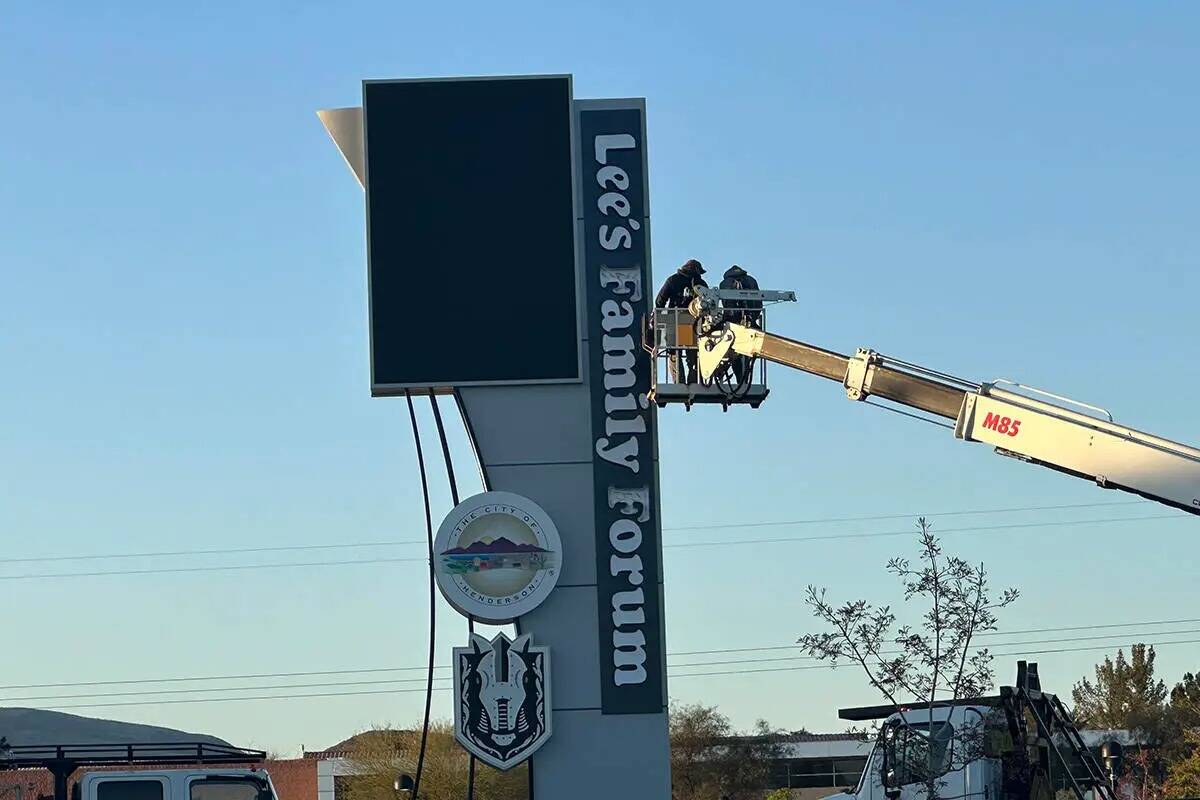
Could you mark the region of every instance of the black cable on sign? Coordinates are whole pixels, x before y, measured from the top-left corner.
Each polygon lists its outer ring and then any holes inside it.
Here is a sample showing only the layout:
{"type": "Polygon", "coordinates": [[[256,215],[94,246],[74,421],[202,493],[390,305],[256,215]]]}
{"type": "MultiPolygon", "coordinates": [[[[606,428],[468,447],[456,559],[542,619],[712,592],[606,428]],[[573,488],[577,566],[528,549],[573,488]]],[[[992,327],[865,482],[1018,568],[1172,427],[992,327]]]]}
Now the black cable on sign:
{"type": "Polygon", "coordinates": [[[434,564],[434,549],[430,497],[421,441],[411,394],[406,389],[405,393],[413,434],[421,482],[428,543],[429,613],[429,638],[426,693],[422,732],[418,758],[414,777],[413,798],[417,800],[425,757],[430,719],[434,672],[436,615],[434,564]]]}
{"type": "MultiPolygon", "coordinates": [[[[457,507],[460,501],[452,460],[437,399],[432,390],[429,394],[430,402],[438,433],[453,505],[457,507]]],[[[474,754],[469,754],[467,800],[473,800],[474,794],[476,767],[476,758],[474,754]]],[[[468,626],[469,634],[474,634],[474,618],[468,615],[468,626]]]]}
{"type": "Polygon", "coordinates": [[[453,394],[466,434],[478,467],[482,487],[484,491],[490,491],[491,485],[485,464],[482,457],[471,420],[459,390],[455,387],[453,394]]]}

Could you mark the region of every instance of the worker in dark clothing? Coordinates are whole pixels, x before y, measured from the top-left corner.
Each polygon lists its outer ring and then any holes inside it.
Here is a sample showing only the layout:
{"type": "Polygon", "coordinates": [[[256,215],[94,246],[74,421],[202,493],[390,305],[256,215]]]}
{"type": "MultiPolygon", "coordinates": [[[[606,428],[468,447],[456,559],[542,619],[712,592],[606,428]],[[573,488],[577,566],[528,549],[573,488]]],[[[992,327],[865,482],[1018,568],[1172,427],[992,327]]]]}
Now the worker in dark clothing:
{"type": "MultiPolygon", "coordinates": [[[[757,329],[761,327],[762,300],[727,300],[722,303],[726,311],[725,316],[726,321],[757,329]]],[[[718,289],[751,290],[759,290],[758,282],[752,276],[739,266],[735,264],[726,271],[718,289]]],[[[733,372],[739,386],[747,379],[751,368],[751,358],[736,354],[731,360],[733,372]]]]}
{"type": "MultiPolygon", "coordinates": [[[[677,308],[686,309],[697,293],[696,289],[709,286],[701,276],[705,271],[700,262],[694,259],[690,259],[667,278],[656,297],[655,306],[662,309],[677,308]]],[[[695,350],[687,350],[681,366],[677,353],[671,355],[670,362],[672,371],[683,384],[695,383],[697,372],[697,354],[695,350]]]]}
{"type": "Polygon", "coordinates": [[[695,288],[709,286],[702,277],[705,271],[701,263],[693,258],[686,262],[674,273],[667,278],[656,297],[655,305],[659,308],[687,307],[691,300],[696,295],[695,288]]]}
{"type": "MultiPolygon", "coordinates": [[[[727,320],[752,327],[758,327],[761,316],[762,302],[758,300],[727,300],[722,304],[729,313],[725,314],[727,320]]],[[[759,285],[755,278],[738,265],[733,265],[724,274],[723,279],[719,285],[719,289],[750,290],[758,291],[759,285]]]]}

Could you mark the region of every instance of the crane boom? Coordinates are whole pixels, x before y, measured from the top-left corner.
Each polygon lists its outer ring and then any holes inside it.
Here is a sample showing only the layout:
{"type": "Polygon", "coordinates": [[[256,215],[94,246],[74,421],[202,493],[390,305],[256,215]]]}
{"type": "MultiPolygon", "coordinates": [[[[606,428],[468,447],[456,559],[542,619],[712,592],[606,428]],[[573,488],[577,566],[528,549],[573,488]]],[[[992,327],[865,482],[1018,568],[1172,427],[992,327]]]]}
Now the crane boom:
{"type": "MultiPolygon", "coordinates": [[[[726,328],[724,334],[730,349],[743,356],[764,358],[769,361],[842,383],[846,381],[851,369],[856,369],[856,358],[759,330],[731,323],[726,328]]],[[[882,364],[871,364],[868,377],[873,395],[949,419],[956,419],[963,402],[963,389],[904,372],[882,364]]],[[[719,342],[713,350],[699,349],[701,375],[706,379],[705,365],[722,359],[727,350],[722,351],[719,342]]]]}
{"type": "Polygon", "coordinates": [[[711,382],[735,357],[757,358],[842,383],[850,400],[862,401],[874,397],[952,421],[955,438],[993,445],[995,452],[1096,482],[1100,487],[1123,490],[1200,516],[1200,449],[1117,424],[1105,410],[1007,381],[978,384],[861,348],[852,357],[726,320],[732,313],[719,308],[720,292],[713,292],[696,303],[698,364],[701,382],[711,382]]]}

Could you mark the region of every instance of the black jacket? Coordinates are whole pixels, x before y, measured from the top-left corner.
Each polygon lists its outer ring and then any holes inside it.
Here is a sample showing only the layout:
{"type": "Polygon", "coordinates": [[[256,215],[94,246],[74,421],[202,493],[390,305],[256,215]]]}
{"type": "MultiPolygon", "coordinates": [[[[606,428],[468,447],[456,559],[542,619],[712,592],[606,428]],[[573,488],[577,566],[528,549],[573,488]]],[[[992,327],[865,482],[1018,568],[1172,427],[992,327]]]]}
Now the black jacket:
{"type": "MultiPolygon", "coordinates": [[[[743,269],[736,265],[729,268],[725,273],[719,287],[721,289],[752,290],[758,290],[759,286],[757,281],[743,269]]],[[[742,301],[736,300],[724,301],[724,308],[729,309],[735,309],[758,310],[762,308],[762,302],[757,300],[742,301]]],[[[748,315],[756,319],[758,314],[748,315]]]]}
{"type": "Polygon", "coordinates": [[[701,276],[694,273],[678,270],[667,278],[655,299],[655,306],[659,308],[686,307],[695,295],[693,287],[707,287],[708,285],[701,276]]]}
{"type": "MultiPolygon", "coordinates": [[[[751,275],[739,266],[732,266],[725,271],[725,277],[721,279],[720,289],[751,289],[757,291],[758,283],[751,275]]],[[[725,303],[725,308],[762,308],[762,300],[734,300],[725,303]],[[735,301],[738,305],[734,306],[735,301]]]]}

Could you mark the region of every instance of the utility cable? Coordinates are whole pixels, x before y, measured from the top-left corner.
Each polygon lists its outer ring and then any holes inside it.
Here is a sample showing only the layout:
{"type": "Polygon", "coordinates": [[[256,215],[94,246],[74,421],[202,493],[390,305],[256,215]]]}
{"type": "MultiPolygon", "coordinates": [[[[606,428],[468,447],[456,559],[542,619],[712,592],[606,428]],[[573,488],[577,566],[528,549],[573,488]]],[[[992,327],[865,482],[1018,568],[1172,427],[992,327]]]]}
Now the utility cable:
{"type": "MultiPolygon", "coordinates": [[[[335,670],[307,671],[199,676],[185,676],[149,679],[126,679],[95,681],[28,684],[0,686],[0,691],[29,689],[64,688],[87,686],[106,686],[157,683],[202,682],[221,680],[238,680],[345,675],[414,671],[427,671],[427,665],[410,667],[366,668],[335,670]]],[[[449,669],[451,665],[438,665],[434,669],[449,669]]]]}
{"type": "Polygon", "coordinates": [[[427,675],[425,693],[425,704],[421,739],[414,779],[413,796],[414,800],[419,799],[419,790],[425,758],[430,719],[434,672],[436,617],[433,532],[429,488],[419,430],[411,393],[405,389],[405,394],[412,428],[420,475],[428,545],[429,625],[427,675]]]}
{"type": "MultiPolygon", "coordinates": [[[[692,673],[677,673],[669,675],[672,679],[679,678],[743,674],[757,674],[762,673],[804,671],[818,669],[836,669],[831,664],[814,664],[802,666],[763,668],[692,673]]],[[[1094,651],[1099,650],[1109,650],[1113,644],[1072,648],[1046,649],[1029,651],[997,653],[992,654],[997,657],[1007,657],[1094,651]]],[[[1178,644],[1195,644],[1200,643],[1200,639],[1178,641],[1146,642],[1139,643],[1154,647],[1159,647],[1178,644]]],[[[842,663],[838,668],[845,669],[851,665],[842,663]]]]}
{"type": "MultiPolygon", "coordinates": [[[[411,689],[386,689],[345,692],[331,692],[290,695],[267,695],[253,696],[181,699],[150,701],[75,704],[63,706],[46,706],[42,710],[57,710],[91,708],[147,706],[266,700],[282,700],[374,695],[387,695],[426,692],[425,688],[415,688],[411,689]]],[[[450,691],[452,687],[435,687],[432,691],[450,691]]]]}
{"type": "MultiPolygon", "coordinates": [[[[662,548],[689,548],[737,546],[747,545],[849,539],[864,539],[914,535],[913,530],[846,534],[835,534],[801,537],[783,537],[756,539],[742,539],[730,541],[714,541],[668,544],[664,544],[662,548]]],[[[1181,513],[1134,517],[1018,523],[1002,525],[975,526],[960,528],[947,528],[934,531],[937,535],[986,531],[998,531],[1029,528],[1039,528],[1141,521],[1172,519],[1190,519],[1181,513]]]]}
{"type": "MultiPolygon", "coordinates": [[[[102,680],[0,685],[0,692],[37,689],[61,689],[94,686],[98,687],[221,681],[376,674],[400,672],[427,671],[428,666],[421,666],[253,673],[245,674],[224,674],[200,676],[178,676],[155,678],[102,680]]],[[[1051,632],[1070,632],[1074,631],[1200,623],[1200,618],[1149,620],[1135,622],[1052,627],[1011,631],[996,631],[980,633],[976,636],[1012,636],[1051,632]]],[[[799,649],[799,644],[667,652],[668,656],[710,655],[799,649]]],[[[993,647],[1024,646],[1026,642],[996,642],[993,647]]],[[[1145,636],[1145,632],[1112,633],[1111,636],[1145,636]]],[[[434,670],[450,670],[451,664],[435,665],[434,670]]],[[[403,680],[420,681],[424,678],[403,680]]],[[[242,687],[247,689],[260,687],[242,687]]]]}
{"type": "MultiPolygon", "coordinates": [[[[780,662],[821,660],[814,656],[805,655],[765,658],[735,659],[720,661],[697,662],[667,665],[678,668],[780,662]]],[[[996,646],[1025,646],[1101,640],[1119,638],[1123,640],[1131,634],[1115,632],[1103,635],[1046,639],[1022,642],[1012,642],[1000,643],[996,646]]],[[[1133,634],[1135,637],[1152,636],[1200,634],[1200,629],[1189,629],[1172,631],[1158,631],[1133,634]]],[[[880,650],[879,655],[886,656],[903,654],[903,650],[880,650]]]]}
{"type": "MultiPolygon", "coordinates": [[[[123,570],[106,570],[52,573],[31,573],[11,575],[0,575],[0,581],[164,574],[170,574],[314,567],[329,567],[426,561],[424,557],[387,557],[329,561],[223,565],[188,567],[169,567],[123,570]]],[[[1175,513],[1134,517],[1114,517],[1043,522],[1033,522],[943,529],[936,531],[939,535],[948,534],[1024,529],[1164,520],[1182,520],[1191,518],[1180,513],[1175,513]]],[[[692,548],[738,546],[760,544],[863,539],[912,535],[912,530],[832,534],[802,537],[785,537],[665,544],[664,548],[692,548]]]]}
{"type": "Polygon", "coordinates": [[[0,558],[0,564],[122,559],[217,555],[237,555],[255,553],[382,547],[425,544],[425,539],[392,540],[368,542],[268,546],[237,548],[201,549],[166,551],[132,552],[101,554],[0,558]]]}
{"type": "MultiPolygon", "coordinates": [[[[0,564],[30,563],[221,555],[241,555],[253,553],[263,553],[424,545],[425,539],[389,540],[247,547],[83,554],[34,556],[0,558],[0,564]]],[[[695,531],[793,526],[901,519],[914,519],[919,516],[935,517],[985,515],[1039,511],[1099,508],[1118,506],[1145,505],[1146,501],[1126,501],[1122,502],[1091,503],[978,509],[917,513],[890,514],[852,517],[811,518],[792,520],[730,523],[665,527],[663,532],[680,533],[695,531]]],[[[490,487],[473,432],[468,428],[468,436],[480,469],[481,482],[486,492],[490,487]]],[[[465,414],[465,407],[460,403],[460,414],[465,414]]]]}
{"type": "MultiPolygon", "coordinates": [[[[1200,622],[1200,617],[1170,620],[1155,620],[1125,623],[1097,624],[1030,629],[1014,631],[992,631],[977,633],[976,637],[1006,636],[1023,635],[1037,633],[1088,630],[1098,630],[1108,628],[1122,628],[1178,624],[1187,624],[1200,622]]],[[[765,646],[669,652],[667,656],[682,656],[789,650],[800,648],[798,644],[765,646]]],[[[1015,643],[997,643],[998,647],[1015,643]]],[[[11,688],[30,688],[28,687],[7,687],[11,688]]],[[[71,685],[86,685],[84,684],[67,684],[71,685]]]]}
{"type": "Polygon", "coordinates": [[[58,573],[36,573],[12,575],[0,575],[0,581],[118,576],[215,572],[226,571],[239,571],[261,569],[273,569],[346,566],[357,565],[422,562],[426,561],[426,557],[395,557],[389,558],[355,559],[331,561],[252,564],[238,564],[192,567],[173,567],[121,570],[111,570],[58,573]]]}
{"type": "Polygon", "coordinates": [[[1106,507],[1138,505],[1145,505],[1147,501],[1138,500],[1134,501],[1094,502],[1086,503],[959,510],[927,512],[893,513],[881,515],[795,519],[791,520],[709,524],[664,527],[663,531],[707,530],[820,524],[887,520],[898,519],[914,519],[920,516],[937,517],[991,514],[1106,507]]]}
{"type": "MultiPolygon", "coordinates": [[[[312,693],[292,695],[273,695],[162,700],[128,701],[109,703],[87,703],[44,707],[53,710],[85,708],[141,706],[175,704],[267,700],[285,700],[314,698],[373,695],[386,695],[423,692],[425,689],[381,689],[361,691],[312,693]]],[[[815,664],[803,666],[669,674],[670,678],[704,677],[724,675],[733,675],[804,671],[820,669],[836,669],[828,664],[815,664]]],[[[1033,650],[1029,651],[996,653],[996,657],[1011,657],[1109,650],[1112,644],[1081,647],[1033,650]]],[[[1199,644],[1200,639],[1178,641],[1144,642],[1147,646],[1164,647],[1179,644],[1199,644]]],[[[434,687],[434,691],[449,691],[453,687],[434,687]]],[[[837,668],[845,669],[849,664],[837,668]]]]}
{"type": "MultiPolygon", "coordinates": [[[[141,689],[133,691],[98,692],[74,694],[55,694],[7,698],[7,702],[43,701],[52,700],[106,699],[117,697],[139,697],[167,695],[253,691],[275,691],[297,689],[398,685],[426,682],[424,678],[388,678],[390,679],[319,682],[313,683],[246,686],[229,686],[175,689],[141,689]]],[[[1002,643],[1001,647],[1027,647],[1049,644],[1062,644],[1120,638],[1124,642],[1143,638],[1199,634],[1200,629],[1160,631],[1115,632],[1098,636],[1066,637],[1002,643]]],[[[699,667],[747,665],[771,663],[820,660],[810,656],[793,656],[795,657],[741,659],[668,665],[669,674],[676,675],[675,670],[699,667]]],[[[882,651],[879,655],[894,655],[900,651],[882,651]]],[[[1111,642],[1106,647],[1122,646],[1122,642],[1111,642]]],[[[450,681],[450,676],[434,678],[438,681],[450,681]]],[[[1180,643],[1163,640],[1163,644],[1180,643]]],[[[14,687],[0,687],[8,690],[14,687]]]]}
{"type": "MultiPolygon", "coordinates": [[[[454,508],[459,505],[460,499],[451,456],[437,399],[432,390],[428,394],[439,438],[453,505],[454,508]]],[[[476,756],[470,752],[468,764],[468,777],[467,800],[474,800],[476,767],[476,756]]],[[[468,614],[468,627],[469,637],[474,635],[474,617],[468,614]]],[[[430,552],[431,564],[431,581],[433,572],[433,555],[432,548],[430,552]]],[[[430,668],[430,675],[432,680],[433,661],[431,653],[430,668]]]]}

